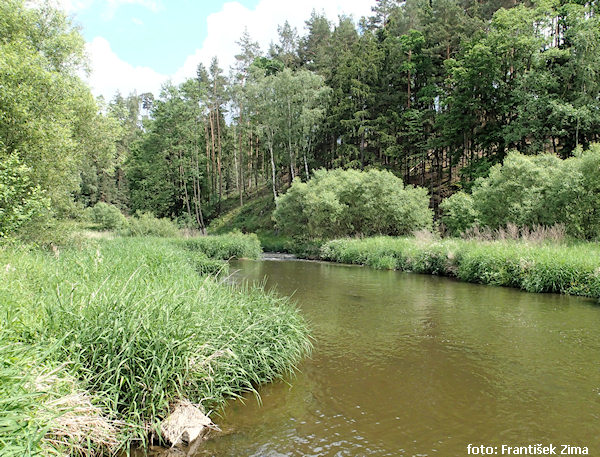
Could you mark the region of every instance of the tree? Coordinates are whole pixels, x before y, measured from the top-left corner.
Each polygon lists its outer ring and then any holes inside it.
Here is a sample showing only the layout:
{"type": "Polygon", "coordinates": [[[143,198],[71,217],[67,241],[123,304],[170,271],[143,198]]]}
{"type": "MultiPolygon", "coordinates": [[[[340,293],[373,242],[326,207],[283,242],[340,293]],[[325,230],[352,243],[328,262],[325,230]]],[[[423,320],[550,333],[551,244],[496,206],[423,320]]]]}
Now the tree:
{"type": "Polygon", "coordinates": [[[0,66],[3,70],[0,74],[0,136],[5,144],[0,160],[5,160],[10,155],[17,152],[22,163],[31,169],[31,181],[42,189],[51,200],[54,208],[65,213],[72,205],[72,193],[77,191],[79,184],[79,170],[85,151],[83,143],[91,141],[90,135],[95,135],[93,128],[83,128],[83,123],[96,121],[97,108],[89,90],[76,74],[84,67],[84,40],[62,13],[45,5],[29,8],[20,0],[8,0],[0,3],[0,66]]]}
{"type": "Polygon", "coordinates": [[[257,125],[259,134],[269,153],[271,164],[271,181],[274,197],[277,196],[276,178],[278,165],[285,165],[289,171],[290,183],[298,173],[297,157],[302,152],[305,172],[309,174],[308,158],[312,150],[312,138],[323,115],[328,90],[322,77],[305,70],[294,72],[288,68],[274,75],[267,75],[259,68],[255,68],[252,80],[248,88],[248,96],[255,111],[253,118],[257,125]]]}
{"type": "Polygon", "coordinates": [[[283,63],[285,67],[294,69],[298,67],[299,63],[298,50],[298,46],[299,40],[296,28],[292,28],[286,19],[283,26],[278,26],[279,42],[276,44],[272,44],[269,51],[270,57],[278,60],[283,63]]]}

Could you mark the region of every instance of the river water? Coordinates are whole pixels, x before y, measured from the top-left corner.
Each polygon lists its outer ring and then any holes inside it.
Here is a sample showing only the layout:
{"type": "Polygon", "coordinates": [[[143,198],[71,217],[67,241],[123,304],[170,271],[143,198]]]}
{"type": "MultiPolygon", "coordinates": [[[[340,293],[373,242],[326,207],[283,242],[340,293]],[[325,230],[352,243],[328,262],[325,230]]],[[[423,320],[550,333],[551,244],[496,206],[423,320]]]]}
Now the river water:
{"type": "Polygon", "coordinates": [[[199,456],[434,456],[468,456],[467,445],[497,446],[496,455],[502,455],[502,446],[544,445],[588,447],[589,455],[600,455],[600,307],[593,300],[546,294],[531,294],[510,289],[461,283],[445,278],[315,262],[273,261],[234,261],[231,266],[235,282],[260,282],[295,301],[312,328],[314,339],[313,356],[301,363],[295,377],[260,388],[262,405],[251,395],[229,403],[220,417],[212,417],[224,430],[224,434],[208,441],[199,456]]]}

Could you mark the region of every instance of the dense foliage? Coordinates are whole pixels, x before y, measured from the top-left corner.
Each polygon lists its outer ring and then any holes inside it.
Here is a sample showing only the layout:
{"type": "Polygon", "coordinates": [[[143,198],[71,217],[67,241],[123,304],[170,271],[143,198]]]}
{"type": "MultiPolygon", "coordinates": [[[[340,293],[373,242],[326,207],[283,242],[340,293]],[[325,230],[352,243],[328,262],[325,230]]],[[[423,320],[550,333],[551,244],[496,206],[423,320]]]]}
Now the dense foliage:
{"type": "Polygon", "coordinates": [[[526,156],[514,152],[509,154],[503,164],[494,165],[487,178],[479,178],[474,184],[471,195],[459,192],[445,200],[441,205],[445,213],[443,220],[451,233],[458,234],[476,225],[494,229],[511,223],[521,227],[542,225],[547,226],[562,224],[572,236],[590,239],[600,237],[600,145],[594,144],[585,152],[578,151],[574,157],[564,160],[551,155],[526,156]]]}
{"type": "Polygon", "coordinates": [[[79,192],[82,169],[94,159],[98,165],[98,172],[109,170],[112,164],[110,158],[114,152],[118,132],[109,119],[99,113],[90,91],[77,75],[85,67],[83,38],[62,13],[48,6],[26,7],[21,0],[8,0],[0,3],[0,118],[0,161],[5,161],[17,154],[21,163],[30,169],[30,179],[33,186],[38,186],[51,200],[53,209],[60,214],[72,212],[73,194],[79,192]]]}
{"type": "Polygon", "coordinates": [[[38,216],[42,216],[49,207],[49,200],[39,186],[34,183],[32,177],[32,169],[22,164],[15,152],[0,162],[0,238],[7,236],[34,219],[38,216]]]}
{"type": "Polygon", "coordinates": [[[401,180],[389,172],[374,170],[365,171],[337,169],[333,170],[317,170],[309,181],[304,183],[296,179],[289,190],[277,200],[277,206],[273,216],[279,228],[287,235],[330,238],[338,236],[383,234],[394,235],[407,234],[417,230],[431,228],[433,215],[429,207],[429,201],[426,189],[410,186],[404,186],[401,180]]]}

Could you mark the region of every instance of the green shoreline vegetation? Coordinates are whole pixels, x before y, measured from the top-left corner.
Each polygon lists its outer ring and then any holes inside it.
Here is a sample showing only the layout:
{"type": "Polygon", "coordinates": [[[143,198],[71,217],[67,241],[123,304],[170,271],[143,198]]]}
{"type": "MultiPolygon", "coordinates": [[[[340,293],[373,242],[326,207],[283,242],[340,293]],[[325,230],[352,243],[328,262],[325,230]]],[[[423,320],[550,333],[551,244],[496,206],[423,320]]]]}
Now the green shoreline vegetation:
{"type": "Polygon", "coordinates": [[[146,444],[149,434],[168,413],[171,405],[181,398],[201,404],[207,409],[218,408],[226,399],[292,372],[296,363],[310,351],[307,325],[290,303],[254,286],[237,288],[204,273],[224,266],[221,260],[233,257],[256,257],[261,251],[255,236],[227,235],[199,239],[119,238],[91,242],[81,248],[60,249],[52,253],[33,248],[7,246],[0,248],[0,305],[2,333],[0,368],[0,440],[3,455],[71,455],[82,449],[84,454],[113,452],[118,448],[126,449],[131,443],[146,444]],[[70,397],[73,404],[61,404],[61,397],[70,397]],[[89,428],[79,429],[87,420],[89,428]]]}
{"type": "Polygon", "coordinates": [[[530,292],[547,292],[592,297],[600,300],[600,246],[596,243],[580,243],[564,245],[517,240],[497,240],[491,241],[452,239],[432,239],[375,237],[362,239],[338,239],[324,243],[319,254],[320,259],[342,263],[366,265],[373,268],[406,271],[452,277],[468,282],[518,288],[530,292]]]}

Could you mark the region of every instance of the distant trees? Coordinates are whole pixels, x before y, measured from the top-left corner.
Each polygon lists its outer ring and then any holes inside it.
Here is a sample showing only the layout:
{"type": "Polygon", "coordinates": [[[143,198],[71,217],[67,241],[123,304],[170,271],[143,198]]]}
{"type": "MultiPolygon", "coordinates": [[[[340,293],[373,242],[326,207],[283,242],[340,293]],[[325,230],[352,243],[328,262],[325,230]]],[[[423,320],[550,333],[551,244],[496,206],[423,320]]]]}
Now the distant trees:
{"type": "Polygon", "coordinates": [[[246,89],[249,116],[256,126],[258,136],[268,151],[271,169],[271,185],[275,199],[277,195],[277,176],[281,171],[276,164],[283,165],[288,169],[290,182],[303,170],[305,179],[309,178],[313,160],[313,144],[325,111],[329,90],[325,85],[322,77],[305,70],[294,72],[287,68],[274,74],[267,74],[261,67],[254,67],[246,89]]]}
{"type": "Polygon", "coordinates": [[[216,109],[207,113],[206,102],[202,98],[207,96],[197,81],[190,80],[178,87],[171,85],[164,86],[160,99],[154,102],[152,113],[153,119],[146,122],[146,130],[132,149],[132,153],[126,165],[126,175],[129,182],[130,194],[130,208],[134,211],[150,212],[159,217],[183,218],[202,230],[205,226],[203,205],[218,195],[221,157],[218,137],[212,115],[217,116],[216,109]],[[211,180],[207,179],[209,170],[214,170],[211,180]]]}
{"type": "Polygon", "coordinates": [[[277,206],[273,216],[278,226],[284,233],[295,236],[301,236],[330,238],[355,235],[405,235],[421,229],[431,229],[433,214],[429,206],[429,199],[426,189],[410,186],[404,187],[401,180],[389,172],[374,170],[365,171],[351,170],[321,170],[315,171],[314,176],[305,183],[296,179],[288,191],[277,199],[277,206]]]}

